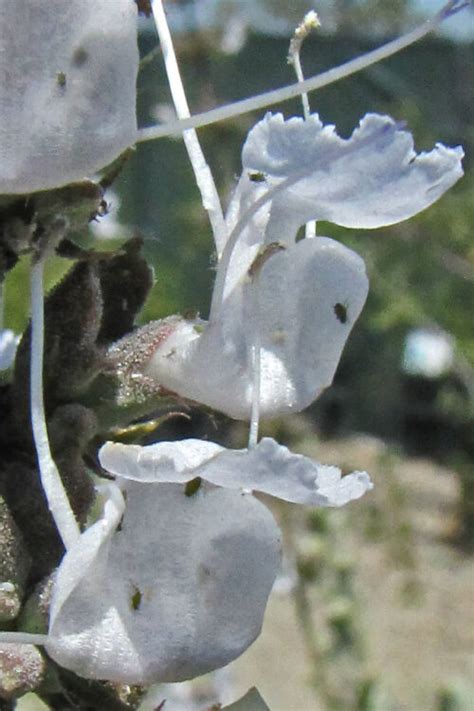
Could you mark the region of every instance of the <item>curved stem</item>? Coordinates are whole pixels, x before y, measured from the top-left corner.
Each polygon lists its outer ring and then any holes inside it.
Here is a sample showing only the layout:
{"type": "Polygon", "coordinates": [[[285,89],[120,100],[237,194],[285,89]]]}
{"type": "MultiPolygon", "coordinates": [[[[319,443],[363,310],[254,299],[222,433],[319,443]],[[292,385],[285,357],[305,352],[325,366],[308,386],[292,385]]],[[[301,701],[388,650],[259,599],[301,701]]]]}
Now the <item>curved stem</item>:
{"type": "Polygon", "coordinates": [[[80,530],[70,504],[59,473],[51,454],[46,423],[43,395],[43,362],[44,340],[44,302],[43,281],[44,257],[33,264],[31,270],[31,309],[32,313],[31,328],[30,394],[31,416],[33,436],[36,449],[42,486],[47,500],[48,505],[66,549],[70,548],[80,535],[80,530]]]}
{"type": "MultiPolygon", "coordinates": [[[[208,213],[218,253],[220,252],[225,241],[226,228],[219,197],[211,171],[206,161],[195,130],[189,129],[183,132],[183,138],[201,195],[204,207],[208,213]]],[[[152,11],[160,41],[170,88],[178,119],[186,119],[190,117],[189,109],[166,17],[162,0],[152,0],[152,11]]]]}
{"type": "Polygon", "coordinates": [[[233,103],[229,105],[196,115],[188,119],[180,120],[146,128],[140,129],[137,135],[137,142],[141,142],[178,134],[190,128],[196,128],[208,125],[291,99],[304,93],[318,89],[336,82],[371,66],[395,54],[413,44],[438,28],[441,23],[456,12],[463,9],[468,4],[455,0],[451,0],[432,18],[406,34],[389,42],[374,50],[334,68],[300,82],[233,103]]]}

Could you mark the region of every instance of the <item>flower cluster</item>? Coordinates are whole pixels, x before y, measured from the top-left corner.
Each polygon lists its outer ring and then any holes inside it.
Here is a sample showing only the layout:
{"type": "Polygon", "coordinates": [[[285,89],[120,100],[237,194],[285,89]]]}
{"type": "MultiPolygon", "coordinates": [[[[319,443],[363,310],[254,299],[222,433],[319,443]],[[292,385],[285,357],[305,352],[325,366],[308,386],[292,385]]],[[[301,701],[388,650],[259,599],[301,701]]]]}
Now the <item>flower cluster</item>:
{"type": "MultiPolygon", "coordinates": [[[[364,262],[356,253],[329,237],[315,236],[298,240],[300,227],[313,220],[366,230],[397,223],[427,208],[461,177],[462,149],[437,145],[430,153],[415,154],[411,135],[388,116],[366,114],[349,139],[340,138],[333,126],[324,126],[317,115],[286,120],[279,114],[268,114],[250,130],[242,152],[242,172],[224,219],[220,219],[206,171],[200,173],[202,190],[211,196],[206,205],[213,221],[218,263],[209,321],[171,317],[158,325],[159,343],[136,358],[137,374],[179,398],[206,405],[237,419],[251,420],[249,448],[231,451],[209,441],[160,442],[147,446],[106,443],[98,455],[102,466],[115,480],[102,488],[103,514],[83,533],[68,524],[67,501],[61,500],[67,551],[55,577],[46,647],[54,661],[84,677],[134,684],[181,681],[223,666],[241,654],[260,633],[266,604],[280,564],[280,533],[269,509],[252,495],[253,491],[312,507],[339,507],[362,496],[373,487],[365,471],[343,476],[337,467],[323,465],[291,452],[268,437],[258,442],[258,418],[298,412],[310,405],[332,381],[345,343],[366,301],[368,284],[364,262]]],[[[31,43],[38,75],[32,83],[36,121],[17,124],[23,140],[8,140],[24,150],[5,154],[0,191],[20,193],[66,184],[110,161],[135,140],[133,87],[137,57],[129,1],[112,3],[83,0],[69,3],[54,48],[41,41],[31,43]],[[107,14],[107,42],[89,26],[92,5],[96,22],[99,11],[107,14]],[[94,114],[101,131],[89,125],[94,114]],[[53,62],[58,71],[52,82],[50,72],[53,62]]],[[[32,398],[33,425],[42,476],[52,512],[56,491],[45,426],[41,430],[42,404],[32,398]]],[[[21,77],[26,70],[12,35],[4,38],[14,69],[5,91],[14,106],[26,99],[21,77]]],[[[47,9],[40,4],[26,14],[35,38],[62,8],[61,0],[49,0],[47,9]]],[[[193,135],[186,134],[187,146],[194,161],[200,149],[193,135]]],[[[161,2],[150,3],[156,18],[163,17],[161,2]]],[[[1,117],[0,138],[12,129],[1,117]]]]}
{"type": "MultiPolygon", "coordinates": [[[[225,234],[217,244],[220,255],[210,320],[167,319],[167,334],[142,365],[146,375],[177,395],[215,408],[236,418],[249,419],[255,407],[265,416],[298,411],[308,406],[331,382],[345,342],[363,306],[369,288],[364,263],[358,255],[326,236],[296,241],[298,229],[309,220],[327,220],[346,226],[370,228],[404,220],[430,205],[460,177],[462,151],[438,145],[431,153],[415,155],[411,136],[387,116],[367,115],[349,140],[339,138],[332,126],[323,126],[317,116],[286,121],[279,115],[268,115],[250,131],[242,153],[243,170],[228,211],[225,234]]],[[[208,441],[162,442],[147,446],[106,443],[99,454],[102,467],[116,477],[127,504],[116,489],[106,505],[103,519],[86,531],[66,555],[58,573],[52,607],[48,651],[61,664],[84,676],[139,683],[182,680],[226,664],[244,651],[260,632],[266,601],[279,567],[279,532],[268,510],[249,493],[255,491],[307,506],[342,506],[371,489],[369,476],[361,471],[343,477],[336,467],[323,466],[290,451],[268,438],[248,449],[235,452],[208,441]]]]}

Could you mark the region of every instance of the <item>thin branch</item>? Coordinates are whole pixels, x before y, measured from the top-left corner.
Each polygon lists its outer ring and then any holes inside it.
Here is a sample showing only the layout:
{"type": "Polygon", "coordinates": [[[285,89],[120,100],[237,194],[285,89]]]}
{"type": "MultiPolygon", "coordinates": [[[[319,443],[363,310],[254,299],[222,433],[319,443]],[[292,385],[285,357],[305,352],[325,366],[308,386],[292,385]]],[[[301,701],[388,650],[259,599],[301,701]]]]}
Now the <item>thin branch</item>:
{"type": "Polygon", "coordinates": [[[401,37],[391,41],[372,51],[332,69],[299,82],[218,108],[198,114],[186,119],[140,129],[137,135],[137,143],[178,134],[188,129],[202,127],[291,99],[306,92],[313,91],[341,80],[390,57],[418,41],[437,29],[443,21],[469,5],[458,0],[451,0],[432,18],[401,37]]]}

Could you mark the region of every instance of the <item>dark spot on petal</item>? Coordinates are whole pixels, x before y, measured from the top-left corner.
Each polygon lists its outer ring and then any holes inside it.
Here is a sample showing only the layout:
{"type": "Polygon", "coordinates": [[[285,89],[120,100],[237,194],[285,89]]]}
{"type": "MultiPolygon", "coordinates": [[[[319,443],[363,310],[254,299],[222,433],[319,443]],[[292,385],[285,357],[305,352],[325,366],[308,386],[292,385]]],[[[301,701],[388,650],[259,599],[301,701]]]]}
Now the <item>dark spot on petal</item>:
{"type": "Polygon", "coordinates": [[[340,323],[345,324],[347,321],[348,312],[347,309],[347,305],[339,302],[334,305],[334,312],[337,318],[340,322],[340,323]]]}
{"type": "Polygon", "coordinates": [[[81,67],[89,60],[89,55],[87,51],[82,47],[78,47],[74,52],[72,58],[72,62],[75,67],[81,67]]]}

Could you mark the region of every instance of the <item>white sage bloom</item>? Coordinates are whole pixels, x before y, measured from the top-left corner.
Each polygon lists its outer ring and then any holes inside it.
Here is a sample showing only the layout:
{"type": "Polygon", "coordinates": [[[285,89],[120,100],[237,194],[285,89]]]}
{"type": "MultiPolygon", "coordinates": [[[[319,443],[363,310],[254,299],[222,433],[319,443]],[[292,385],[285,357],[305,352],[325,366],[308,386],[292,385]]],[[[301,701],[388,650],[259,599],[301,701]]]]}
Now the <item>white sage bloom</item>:
{"type": "Polygon", "coordinates": [[[226,232],[216,238],[219,259],[209,321],[177,319],[167,339],[153,352],[145,374],[178,395],[210,406],[235,418],[246,419],[250,416],[254,387],[254,351],[258,347],[260,358],[260,415],[270,416],[303,410],[332,382],[345,342],[365,302],[368,286],[364,263],[358,255],[333,240],[321,237],[297,241],[298,229],[307,222],[326,220],[345,227],[374,228],[403,221],[431,205],[462,176],[462,149],[437,145],[432,152],[415,155],[411,134],[401,129],[390,117],[368,114],[348,140],[338,136],[333,126],[324,126],[315,114],[306,120],[269,114],[250,131],[242,153],[243,171],[227,213],[226,232]]]}
{"type": "Polygon", "coordinates": [[[45,649],[58,663],[84,677],[139,684],[182,681],[223,666],[242,654],[260,633],[266,604],[280,565],[280,533],[269,510],[247,491],[254,489],[288,501],[315,506],[342,506],[373,488],[366,472],[356,472],[342,478],[338,468],[320,465],[277,444],[273,439],[263,439],[253,450],[228,450],[214,443],[198,440],[159,443],[145,447],[107,442],[98,454],[103,467],[116,476],[126,496],[126,504],[117,484],[111,484],[102,519],[90,527],[67,552],[57,572],[50,614],[50,627],[45,649]],[[187,495],[184,485],[199,477],[205,482],[191,495],[187,495]]]}
{"type": "Polygon", "coordinates": [[[62,666],[84,677],[134,684],[148,685],[154,682],[175,682],[192,678],[225,665],[244,652],[260,633],[266,604],[280,564],[280,532],[266,507],[249,494],[203,486],[193,496],[186,496],[183,487],[172,484],[147,484],[130,481],[122,484],[126,497],[126,506],[116,484],[110,486],[111,495],[105,506],[103,518],[87,530],[67,552],[57,572],[50,614],[50,625],[46,648],[50,656],[62,666]]]}
{"type": "Polygon", "coordinates": [[[135,89],[138,61],[136,30],[136,5],[130,0],[34,0],[0,0],[0,77],[0,194],[17,194],[58,187],[91,175],[109,163],[136,140],[135,89]]]}

